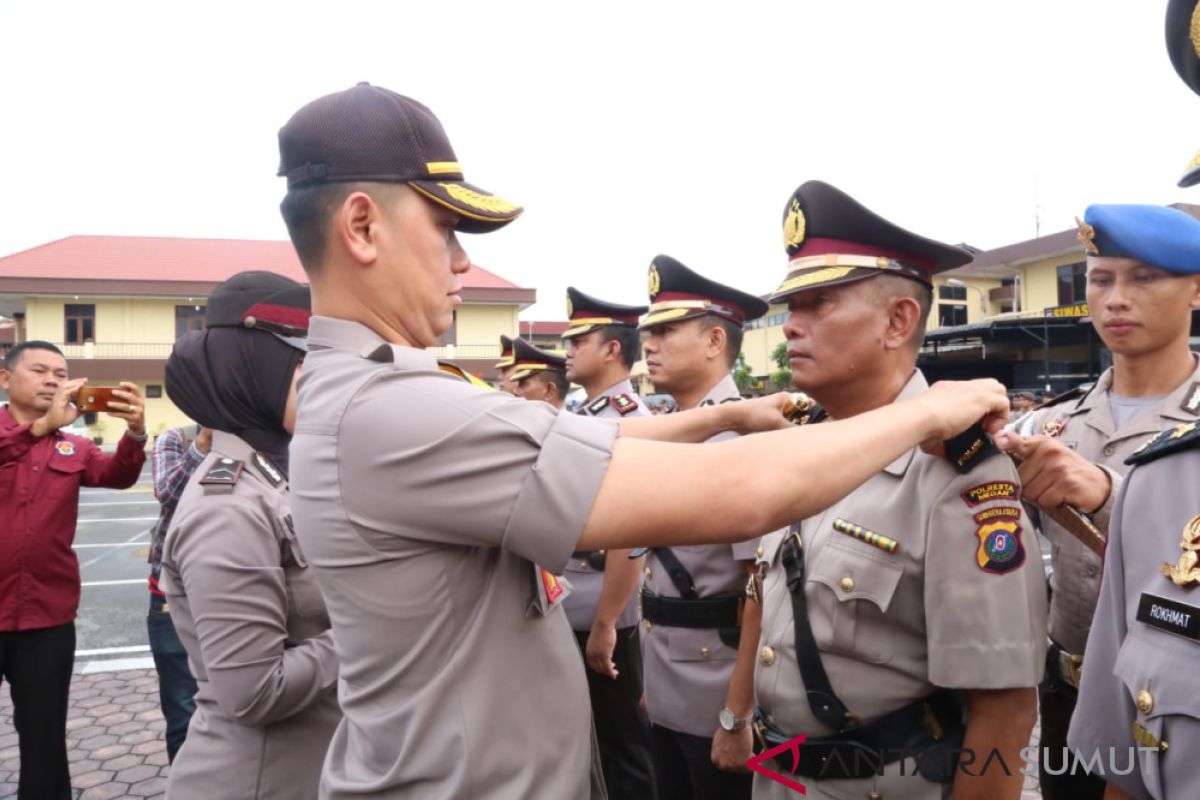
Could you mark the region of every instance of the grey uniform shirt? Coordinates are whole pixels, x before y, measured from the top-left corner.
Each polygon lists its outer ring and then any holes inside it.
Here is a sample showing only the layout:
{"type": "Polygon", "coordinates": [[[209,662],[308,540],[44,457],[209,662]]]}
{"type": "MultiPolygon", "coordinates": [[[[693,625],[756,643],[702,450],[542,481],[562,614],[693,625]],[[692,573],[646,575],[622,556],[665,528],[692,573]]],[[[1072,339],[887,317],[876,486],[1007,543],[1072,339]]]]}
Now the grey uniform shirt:
{"type": "MultiPolygon", "coordinates": [[[[1124,460],[1149,437],[1168,427],[1197,419],[1197,413],[1184,409],[1200,380],[1200,364],[1192,375],[1178,388],[1153,407],[1144,410],[1119,429],[1114,426],[1109,398],[1113,375],[1112,369],[1106,370],[1087,396],[1038,410],[1015,424],[1022,435],[1053,434],[1064,444],[1107,471],[1112,482],[1112,491],[1106,503],[1093,516],[1098,528],[1107,529],[1109,516],[1126,468],[1124,460]]],[[[1079,655],[1084,653],[1100,583],[1101,558],[1043,514],[1041,528],[1050,541],[1053,567],[1049,630],[1050,637],[1067,652],[1079,655]]]]}
{"type": "Polygon", "coordinates": [[[560,573],[577,543],[611,454],[618,427],[475,386],[446,372],[423,350],[385,344],[373,331],[357,323],[315,316],[310,324],[309,353],[300,379],[297,427],[291,449],[293,494],[298,534],[315,569],[330,612],[340,661],[339,699],[345,716],[330,745],[322,777],[322,797],[416,797],[421,798],[588,797],[593,755],[591,713],[582,658],[561,606],[561,588],[547,572],[560,573]]]}
{"type": "MultiPolygon", "coordinates": [[[[724,704],[738,649],[725,645],[716,629],[693,629],[648,624],[641,637],[644,667],[645,703],[651,723],[676,731],[711,738],[718,726],[717,717],[724,704]]],[[[748,575],[743,562],[754,561],[759,538],[735,544],[676,546],[670,549],[691,575],[699,597],[740,596],[744,593],[748,575]]],[[[646,561],[645,587],[659,595],[678,598],[681,594],[652,550],[646,561]]],[[[700,405],[711,405],[740,398],[736,384],[727,374],[703,398],[700,405]]],[[[713,442],[734,438],[737,434],[723,433],[707,441],[713,442]]]]}
{"type": "MultiPolygon", "coordinates": [[[[802,521],[800,531],[806,555],[806,598],[811,626],[834,692],[865,725],[939,689],[1000,689],[1037,686],[1044,670],[1046,596],[1044,572],[1036,537],[1020,503],[1017,473],[1010,459],[996,454],[962,476],[946,461],[913,448],[828,510],[802,521]],[[836,529],[838,519],[897,541],[899,546],[891,553],[836,529]]],[[[789,735],[827,736],[833,733],[812,714],[797,661],[793,609],[780,556],[787,529],[764,536],[763,624],[755,679],[758,705],[776,727],[789,735]]],[[[914,775],[910,761],[906,775],[898,775],[899,763],[887,766],[884,777],[865,780],[804,781],[811,797],[864,797],[871,791],[908,798],[941,797],[944,787],[914,775]]],[[[793,797],[789,789],[756,774],[755,797],[793,797]]],[[[897,399],[913,397],[928,386],[918,370],[897,399]]]]}
{"type": "Polygon", "coordinates": [[[320,590],[291,528],[288,486],[279,471],[254,463],[254,449],[238,437],[215,430],[210,453],[196,470],[181,497],[164,544],[161,585],[166,594],[173,623],[186,650],[198,689],[187,739],[171,768],[167,793],[174,800],[211,800],[215,797],[291,800],[317,797],[321,762],[340,716],[336,695],[337,663],[329,620],[320,590]],[[217,473],[232,476],[236,461],[244,464],[234,484],[204,484],[215,466],[227,467],[217,473]]]}
{"type": "MultiPolygon", "coordinates": [[[[586,632],[591,630],[603,585],[604,573],[591,568],[586,559],[573,557],[568,562],[564,573],[574,590],[564,601],[564,608],[573,631],[586,632]]],[[[610,387],[595,397],[587,399],[578,412],[582,415],[615,420],[624,417],[651,416],[649,411],[635,392],[630,381],[626,379],[610,387]],[[634,404],[631,409],[621,413],[611,399],[616,395],[621,395],[634,404]]],[[[617,620],[616,627],[620,629],[636,625],[639,619],[637,594],[633,592],[617,620]]]]}
{"type": "Polygon", "coordinates": [[[1136,797],[1177,800],[1200,797],[1200,773],[1195,760],[1200,751],[1200,669],[1200,595],[1194,583],[1182,589],[1159,571],[1162,564],[1176,565],[1182,555],[1181,542],[1186,526],[1200,524],[1200,447],[1188,449],[1133,468],[1126,477],[1113,514],[1098,605],[1083,670],[1079,697],[1067,741],[1086,765],[1099,749],[1103,759],[1103,777],[1136,797]],[[1169,748],[1163,753],[1152,742],[1135,740],[1135,725],[1169,748]],[[1117,775],[1109,767],[1125,772],[1135,747],[1149,748],[1137,754],[1132,775],[1117,775]],[[1191,638],[1180,634],[1178,624],[1189,626],[1191,638]],[[1139,615],[1143,601],[1158,607],[1158,612],[1149,606],[1139,615]]]}

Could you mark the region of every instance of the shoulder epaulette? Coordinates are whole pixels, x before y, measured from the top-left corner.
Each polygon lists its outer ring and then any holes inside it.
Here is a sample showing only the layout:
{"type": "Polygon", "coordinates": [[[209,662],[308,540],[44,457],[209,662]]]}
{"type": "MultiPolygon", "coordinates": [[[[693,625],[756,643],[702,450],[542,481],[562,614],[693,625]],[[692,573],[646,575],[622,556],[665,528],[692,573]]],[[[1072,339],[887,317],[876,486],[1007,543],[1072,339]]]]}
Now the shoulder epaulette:
{"type": "Polygon", "coordinates": [[[1181,404],[1181,408],[1186,411],[1195,415],[1200,415],[1200,381],[1195,381],[1190,387],[1181,404]]]}
{"type": "Polygon", "coordinates": [[[440,370],[455,376],[470,383],[478,388],[489,389],[495,389],[491,385],[487,383],[453,363],[439,360],[438,365],[440,370]]]}
{"type": "Polygon", "coordinates": [[[989,436],[984,431],[981,425],[977,423],[963,432],[943,442],[947,458],[958,473],[963,474],[969,473],[979,464],[988,458],[1000,452],[989,436]]]}
{"type": "Polygon", "coordinates": [[[1050,400],[1044,402],[1034,407],[1030,412],[1052,407],[1071,400],[1084,397],[1089,394],[1096,384],[1092,383],[1075,387],[1050,400]]]}
{"type": "Polygon", "coordinates": [[[1140,446],[1136,451],[1125,460],[1126,465],[1135,465],[1147,463],[1168,454],[1200,445],[1200,423],[1193,422],[1179,424],[1159,433],[1140,446]]]}
{"type": "Polygon", "coordinates": [[[623,392],[611,395],[611,401],[614,408],[623,416],[636,410],[638,406],[636,397],[628,393],[623,392]]]}
{"type": "Polygon", "coordinates": [[[268,482],[271,486],[276,488],[283,484],[286,480],[283,474],[265,454],[256,451],[252,457],[252,462],[259,472],[268,482]]]}
{"type": "Polygon", "coordinates": [[[601,396],[587,406],[586,409],[588,413],[594,416],[598,414],[608,406],[610,402],[609,396],[601,396]]]}
{"type": "MultiPolygon", "coordinates": [[[[244,466],[244,462],[227,457],[223,457],[215,460],[200,480],[199,484],[206,487],[222,488],[231,488],[236,485],[241,476],[244,466]]],[[[206,492],[210,491],[206,488],[206,492]]]]}

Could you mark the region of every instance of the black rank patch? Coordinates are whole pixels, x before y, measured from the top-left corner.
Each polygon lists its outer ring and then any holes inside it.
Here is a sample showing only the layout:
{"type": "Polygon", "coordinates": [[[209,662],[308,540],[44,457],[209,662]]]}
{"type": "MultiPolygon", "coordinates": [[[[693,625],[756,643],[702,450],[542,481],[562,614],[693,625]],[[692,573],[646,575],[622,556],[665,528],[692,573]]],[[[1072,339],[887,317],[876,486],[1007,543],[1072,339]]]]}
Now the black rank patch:
{"type": "Polygon", "coordinates": [[[983,460],[999,452],[989,436],[983,430],[981,425],[976,424],[959,434],[944,442],[947,458],[960,474],[968,473],[983,460]]]}
{"type": "Polygon", "coordinates": [[[611,401],[613,406],[621,415],[625,415],[637,409],[638,405],[637,400],[631,395],[627,393],[619,393],[611,396],[611,401]]]}
{"type": "Polygon", "coordinates": [[[596,415],[603,411],[610,404],[610,397],[606,396],[602,396],[588,405],[586,410],[592,415],[596,415]]]}
{"type": "Polygon", "coordinates": [[[234,486],[240,478],[244,466],[244,462],[226,457],[216,460],[199,482],[201,485],[214,486],[234,486]]]}
{"type": "Polygon", "coordinates": [[[1140,598],[1136,620],[1157,629],[1183,637],[1200,643],[1200,608],[1184,603],[1161,597],[1144,591],[1140,598]]]}
{"type": "Polygon", "coordinates": [[[252,458],[254,465],[267,481],[274,487],[281,486],[285,479],[282,473],[270,460],[267,456],[260,452],[255,452],[252,458]]]}

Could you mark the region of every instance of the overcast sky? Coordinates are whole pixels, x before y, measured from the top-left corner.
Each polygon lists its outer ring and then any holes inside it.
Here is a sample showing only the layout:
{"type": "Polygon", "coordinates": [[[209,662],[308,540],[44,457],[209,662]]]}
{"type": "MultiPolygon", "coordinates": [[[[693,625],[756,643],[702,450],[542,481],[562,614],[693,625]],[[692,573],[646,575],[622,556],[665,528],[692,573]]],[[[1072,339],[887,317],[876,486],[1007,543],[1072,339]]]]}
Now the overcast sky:
{"type": "Polygon", "coordinates": [[[721,14],[695,3],[460,2],[314,3],[181,3],[3,3],[0,10],[0,255],[73,234],[254,238],[286,238],[277,208],[284,182],[276,177],[278,128],[307,100],[366,80],[420,99],[442,119],[469,180],[526,206],[526,215],[497,234],[463,237],[474,262],[538,293],[539,301],[523,318],[562,319],[566,284],[617,301],[644,301],[647,264],[657,252],[669,253],[702,273],[759,294],[773,288],[785,269],[779,222],[790,191],[808,178],[827,180],[898,223],[930,236],[986,249],[1033,237],[1066,228],[1089,202],[1200,202],[1200,190],[1174,186],[1200,142],[1200,100],[1176,76],[1165,53],[1162,0],[1011,0],[1005,3],[799,0],[729,4],[721,14]]]}

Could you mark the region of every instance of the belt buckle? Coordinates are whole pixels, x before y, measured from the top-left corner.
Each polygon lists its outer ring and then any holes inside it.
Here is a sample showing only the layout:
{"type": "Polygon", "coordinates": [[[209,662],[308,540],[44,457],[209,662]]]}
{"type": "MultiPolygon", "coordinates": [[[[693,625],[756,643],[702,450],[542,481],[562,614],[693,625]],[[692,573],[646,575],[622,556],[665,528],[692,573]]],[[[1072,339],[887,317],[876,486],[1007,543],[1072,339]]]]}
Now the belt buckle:
{"type": "Polygon", "coordinates": [[[1080,689],[1083,656],[1072,654],[1060,649],[1058,658],[1060,675],[1069,685],[1076,689],[1080,689]]]}

